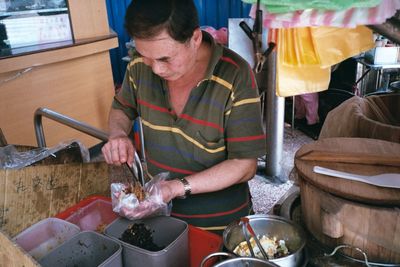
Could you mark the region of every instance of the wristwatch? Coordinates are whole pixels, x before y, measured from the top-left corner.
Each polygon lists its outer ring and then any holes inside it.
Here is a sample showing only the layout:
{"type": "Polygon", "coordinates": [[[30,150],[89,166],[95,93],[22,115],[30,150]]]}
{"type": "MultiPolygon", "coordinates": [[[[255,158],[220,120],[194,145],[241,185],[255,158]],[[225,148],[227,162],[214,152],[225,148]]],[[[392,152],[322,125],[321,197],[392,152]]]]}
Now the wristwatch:
{"type": "Polygon", "coordinates": [[[183,184],[184,188],[184,195],[177,198],[184,199],[191,194],[191,187],[188,181],[184,178],[179,178],[178,180],[183,184]]]}

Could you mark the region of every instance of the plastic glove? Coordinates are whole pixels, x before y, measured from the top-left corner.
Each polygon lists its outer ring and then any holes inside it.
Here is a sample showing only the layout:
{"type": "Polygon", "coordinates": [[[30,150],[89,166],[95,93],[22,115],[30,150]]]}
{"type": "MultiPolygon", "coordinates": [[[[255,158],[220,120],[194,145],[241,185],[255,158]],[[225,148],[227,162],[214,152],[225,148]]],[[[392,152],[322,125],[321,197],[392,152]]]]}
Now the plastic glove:
{"type": "Polygon", "coordinates": [[[145,197],[141,202],[134,193],[125,193],[130,186],[128,183],[111,183],[111,192],[113,211],[118,213],[118,214],[131,220],[154,216],[163,215],[169,216],[172,208],[172,204],[166,203],[163,200],[160,187],[161,183],[167,179],[169,173],[161,173],[156,176],[144,186],[145,197]]]}

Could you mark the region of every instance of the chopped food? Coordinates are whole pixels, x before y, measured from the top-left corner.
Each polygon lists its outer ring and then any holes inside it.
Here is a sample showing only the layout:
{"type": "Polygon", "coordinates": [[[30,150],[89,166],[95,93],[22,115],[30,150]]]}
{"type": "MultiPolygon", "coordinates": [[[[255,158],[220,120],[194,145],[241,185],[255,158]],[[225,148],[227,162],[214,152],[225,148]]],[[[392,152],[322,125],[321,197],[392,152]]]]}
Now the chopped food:
{"type": "Polygon", "coordinates": [[[163,247],[161,247],[155,244],[153,240],[152,231],[143,223],[136,223],[131,225],[122,233],[121,240],[135,246],[151,251],[159,251],[163,249],[163,247]]]}
{"type": "MultiPolygon", "coordinates": [[[[282,257],[288,255],[289,253],[284,240],[278,240],[274,237],[273,239],[269,238],[265,235],[259,238],[261,244],[267,254],[269,259],[273,259],[282,257]]],[[[249,248],[246,241],[242,241],[234,250],[234,253],[240,256],[251,256],[249,248]]],[[[263,256],[255,241],[252,236],[249,241],[253,249],[254,253],[257,258],[263,258],[263,256]]]]}
{"type": "Polygon", "coordinates": [[[133,193],[137,198],[140,202],[144,200],[146,196],[146,193],[144,191],[142,186],[136,183],[134,184],[130,183],[129,186],[126,187],[124,191],[125,194],[128,194],[133,193]]]}
{"type": "Polygon", "coordinates": [[[97,232],[103,234],[105,231],[106,226],[107,228],[107,224],[100,222],[102,223],[99,223],[95,230],[97,232]]]}

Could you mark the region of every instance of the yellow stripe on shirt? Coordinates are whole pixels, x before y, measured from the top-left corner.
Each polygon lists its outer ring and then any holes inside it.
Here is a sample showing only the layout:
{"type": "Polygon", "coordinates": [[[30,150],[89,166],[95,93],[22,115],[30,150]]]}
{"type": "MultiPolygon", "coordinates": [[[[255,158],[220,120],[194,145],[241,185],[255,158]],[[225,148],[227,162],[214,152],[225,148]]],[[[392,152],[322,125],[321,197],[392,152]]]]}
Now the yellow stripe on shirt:
{"type": "Polygon", "coordinates": [[[237,102],[232,105],[235,106],[235,107],[247,104],[259,103],[260,101],[260,99],[258,98],[248,98],[250,99],[245,99],[237,102]]]}
{"type": "Polygon", "coordinates": [[[225,150],[227,148],[224,146],[215,149],[211,149],[207,148],[197,141],[183,132],[181,129],[173,127],[165,126],[154,125],[149,122],[142,119],[143,124],[154,130],[162,131],[166,131],[176,133],[180,135],[190,142],[197,146],[197,147],[206,151],[209,153],[217,153],[225,150]]]}
{"type": "Polygon", "coordinates": [[[135,60],[130,61],[128,65],[128,69],[132,67],[133,66],[138,63],[142,63],[143,62],[143,58],[142,57],[138,57],[138,58],[133,59],[135,60]]]}
{"type": "Polygon", "coordinates": [[[225,80],[214,75],[212,75],[210,79],[222,85],[227,88],[227,89],[232,90],[233,86],[233,85],[225,80]]]}

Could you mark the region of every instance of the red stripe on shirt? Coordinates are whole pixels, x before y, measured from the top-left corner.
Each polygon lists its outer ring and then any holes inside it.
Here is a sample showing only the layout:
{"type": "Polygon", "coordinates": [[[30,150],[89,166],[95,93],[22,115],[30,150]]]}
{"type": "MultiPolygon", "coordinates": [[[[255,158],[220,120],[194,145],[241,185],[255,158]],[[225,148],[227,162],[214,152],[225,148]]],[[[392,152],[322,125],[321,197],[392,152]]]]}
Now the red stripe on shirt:
{"type": "Polygon", "coordinates": [[[170,171],[178,173],[187,174],[194,174],[195,172],[188,170],[177,168],[172,167],[158,162],[150,159],[148,159],[149,162],[154,165],[160,168],[170,171]]]}
{"type": "Polygon", "coordinates": [[[206,218],[217,217],[231,214],[239,211],[244,208],[248,206],[248,199],[245,203],[238,207],[234,209],[227,211],[215,213],[207,214],[203,214],[189,215],[176,213],[172,212],[171,215],[178,217],[187,218],[206,218]]]}
{"type": "Polygon", "coordinates": [[[223,55],[220,59],[226,62],[228,62],[234,65],[238,68],[239,68],[239,66],[233,59],[228,57],[223,57],[223,55]]]}
{"type": "Polygon", "coordinates": [[[154,105],[145,101],[141,99],[137,99],[139,105],[140,104],[149,108],[155,110],[166,113],[170,113],[171,115],[171,111],[170,111],[166,108],[154,105]]]}
{"type": "Polygon", "coordinates": [[[126,101],[125,99],[120,97],[121,96],[116,95],[115,98],[116,100],[124,106],[126,107],[135,108],[134,106],[127,102],[126,101]]]}
{"type": "Polygon", "coordinates": [[[197,124],[214,128],[218,130],[219,132],[223,132],[225,130],[217,124],[209,122],[204,120],[200,120],[192,117],[186,114],[181,114],[179,117],[194,123],[197,124]]]}
{"type": "Polygon", "coordinates": [[[230,138],[226,138],[226,141],[231,142],[236,142],[249,141],[263,139],[267,136],[265,135],[260,135],[256,136],[250,136],[240,137],[230,138]]]}

